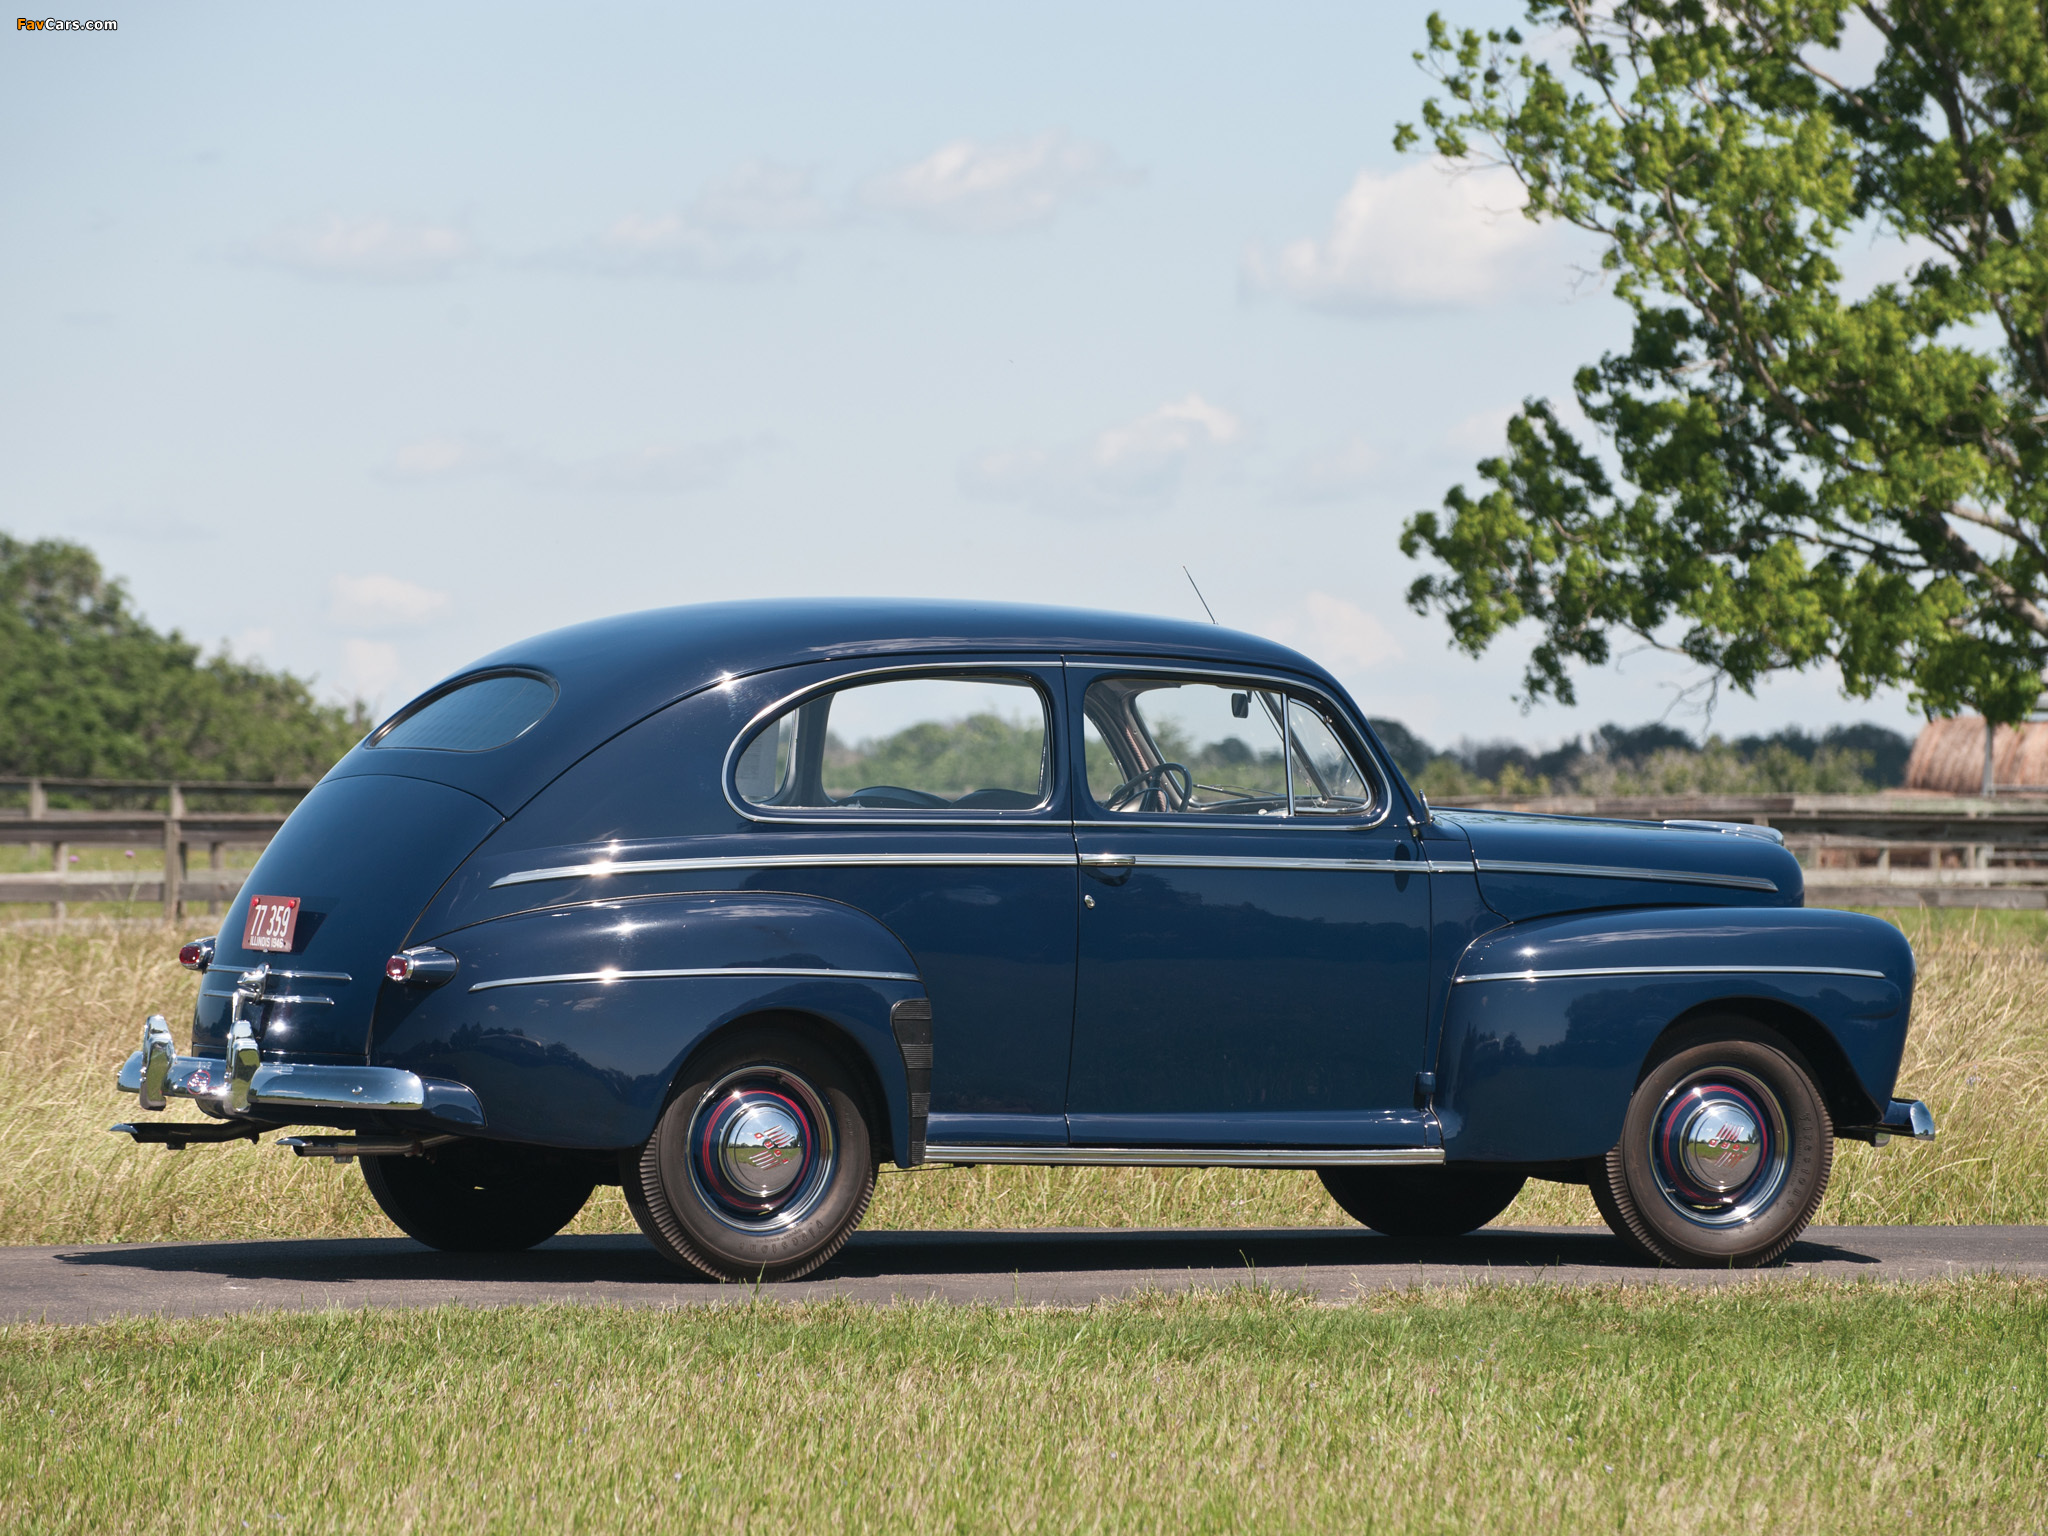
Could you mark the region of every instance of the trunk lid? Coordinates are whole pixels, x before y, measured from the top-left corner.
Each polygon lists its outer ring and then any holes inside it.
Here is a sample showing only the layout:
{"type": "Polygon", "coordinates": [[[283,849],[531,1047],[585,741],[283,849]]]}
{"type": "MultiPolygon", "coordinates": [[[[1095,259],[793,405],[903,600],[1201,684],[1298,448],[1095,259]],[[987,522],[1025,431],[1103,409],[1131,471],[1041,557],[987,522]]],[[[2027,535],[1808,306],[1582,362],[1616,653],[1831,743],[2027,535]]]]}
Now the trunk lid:
{"type": "Polygon", "coordinates": [[[326,780],[314,788],[271,842],[221,924],[213,963],[203,979],[192,1025],[194,1054],[220,1055],[238,974],[268,965],[264,1003],[246,1009],[266,1056],[313,1062],[364,1063],[385,961],[404,944],[415,919],[456,866],[502,821],[497,811],[477,797],[444,784],[399,776],[358,776],[326,780]],[[273,953],[243,947],[250,902],[256,896],[299,898],[296,926],[290,951],[273,953]]]}

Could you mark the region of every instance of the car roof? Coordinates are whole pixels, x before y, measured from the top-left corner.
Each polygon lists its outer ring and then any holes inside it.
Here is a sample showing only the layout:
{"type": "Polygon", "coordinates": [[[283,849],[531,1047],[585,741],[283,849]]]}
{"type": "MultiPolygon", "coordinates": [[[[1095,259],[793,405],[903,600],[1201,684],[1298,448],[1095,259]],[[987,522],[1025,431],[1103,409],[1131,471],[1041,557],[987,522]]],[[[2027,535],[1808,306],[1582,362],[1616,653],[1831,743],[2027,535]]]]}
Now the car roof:
{"type": "Polygon", "coordinates": [[[1325,670],[1287,646],[1212,624],[1064,607],[919,599],[820,598],[721,602],[635,612],[557,629],[505,646],[437,683],[496,669],[532,669],[560,683],[560,700],[540,723],[508,747],[476,755],[357,747],[333,774],[398,773],[437,779],[476,794],[507,814],[594,746],[670,702],[727,678],[816,661],[955,653],[1100,654],[1177,658],[1287,671],[1330,684],[1325,670]]]}

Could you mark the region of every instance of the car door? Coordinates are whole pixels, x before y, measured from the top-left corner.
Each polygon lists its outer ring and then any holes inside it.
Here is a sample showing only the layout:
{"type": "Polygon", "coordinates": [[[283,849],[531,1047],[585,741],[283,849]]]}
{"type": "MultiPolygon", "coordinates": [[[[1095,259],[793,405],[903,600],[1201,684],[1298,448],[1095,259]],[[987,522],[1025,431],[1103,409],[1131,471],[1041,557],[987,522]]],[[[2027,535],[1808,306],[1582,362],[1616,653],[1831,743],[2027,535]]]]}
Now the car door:
{"type": "Polygon", "coordinates": [[[1432,1122],[1414,1106],[1426,1014],[1430,882],[1385,773],[1371,760],[1362,736],[1326,697],[1284,678],[1069,661],[1069,716],[1083,724],[1073,771],[1081,878],[1074,1047],[1066,1109],[1075,1144],[1178,1146],[1400,1146],[1429,1144],[1432,1122]]]}
{"type": "Polygon", "coordinates": [[[780,699],[735,747],[730,789],[752,825],[751,845],[765,866],[748,883],[839,900],[879,918],[910,950],[933,1005],[935,1054],[927,1138],[934,1143],[1062,1144],[1067,1138],[1064,1110],[1071,1036],[1077,891],[1065,753],[1057,728],[1061,670],[1057,660],[1001,659],[851,670],[780,699]]]}

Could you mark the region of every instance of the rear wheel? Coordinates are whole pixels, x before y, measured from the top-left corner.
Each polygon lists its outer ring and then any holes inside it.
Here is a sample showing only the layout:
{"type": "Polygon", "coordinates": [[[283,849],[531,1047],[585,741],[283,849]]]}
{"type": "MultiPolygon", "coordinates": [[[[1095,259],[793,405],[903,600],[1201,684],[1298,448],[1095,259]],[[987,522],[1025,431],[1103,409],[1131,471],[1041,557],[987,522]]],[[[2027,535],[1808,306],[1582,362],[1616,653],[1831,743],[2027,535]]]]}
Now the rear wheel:
{"type": "Polygon", "coordinates": [[[1755,1266],[1770,1263],[1792,1245],[1810,1222],[1825,1192],[1832,1165],[1833,1129],[1827,1109],[1804,1064],[1785,1040],[1737,1018],[1706,1021],[1653,1065],[1630,1100],[1620,1143],[1592,1167],[1592,1191],[1600,1212],[1617,1235],[1652,1259],[1679,1266],[1755,1266]]]}
{"type": "Polygon", "coordinates": [[[1401,1237],[1443,1237],[1459,1235],[1485,1225],[1509,1206],[1526,1182],[1526,1175],[1481,1167],[1438,1166],[1434,1167],[1326,1168],[1318,1171],[1322,1182],[1336,1203],[1359,1222],[1386,1235],[1401,1237]]]}
{"type": "Polygon", "coordinates": [[[652,1243],[671,1261],[721,1279],[774,1281],[797,1278],[819,1267],[839,1251],[867,1211],[878,1172],[866,1118],[853,1076],[835,1055],[797,1031],[764,1027],[718,1047],[695,1064],[642,1150],[624,1166],[629,1206],[652,1243]]]}
{"type": "Polygon", "coordinates": [[[365,1181],[380,1208],[403,1232],[430,1247],[451,1252],[506,1252],[526,1249],[555,1234],[579,1213],[595,1187],[590,1172],[543,1149],[466,1139],[415,1157],[378,1156],[361,1159],[365,1181]]]}

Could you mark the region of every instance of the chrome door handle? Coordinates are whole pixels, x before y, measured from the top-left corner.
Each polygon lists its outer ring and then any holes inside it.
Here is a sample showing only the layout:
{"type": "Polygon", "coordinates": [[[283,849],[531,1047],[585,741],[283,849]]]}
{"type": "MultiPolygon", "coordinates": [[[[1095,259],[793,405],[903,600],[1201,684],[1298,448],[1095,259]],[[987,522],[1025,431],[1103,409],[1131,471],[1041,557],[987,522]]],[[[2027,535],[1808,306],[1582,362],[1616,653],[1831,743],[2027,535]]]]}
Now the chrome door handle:
{"type": "Polygon", "coordinates": [[[1095,878],[1105,883],[1120,884],[1127,879],[1137,862],[1136,856],[1120,854],[1082,854],[1079,859],[1080,867],[1095,878]]]}

